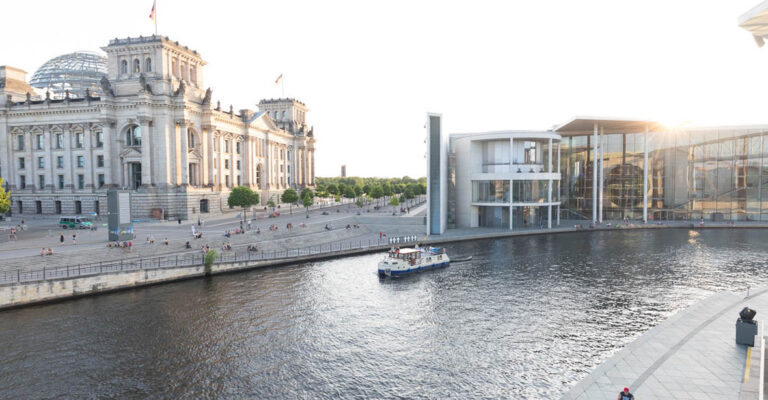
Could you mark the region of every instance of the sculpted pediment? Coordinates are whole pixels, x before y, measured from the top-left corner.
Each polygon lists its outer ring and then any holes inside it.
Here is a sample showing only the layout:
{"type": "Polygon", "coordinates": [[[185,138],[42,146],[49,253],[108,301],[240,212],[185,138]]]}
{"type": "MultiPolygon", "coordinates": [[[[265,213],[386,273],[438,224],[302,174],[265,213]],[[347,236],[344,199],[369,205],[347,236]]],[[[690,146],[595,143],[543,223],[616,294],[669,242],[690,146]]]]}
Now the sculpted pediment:
{"type": "Polygon", "coordinates": [[[188,151],[189,158],[195,158],[199,160],[202,160],[203,158],[202,154],[197,148],[193,148],[188,151]]]}
{"type": "Polygon", "coordinates": [[[256,128],[261,128],[259,129],[274,131],[278,129],[271,117],[264,113],[263,112],[253,118],[249,123],[250,126],[256,128]]]}
{"type": "Polygon", "coordinates": [[[141,158],[141,152],[136,148],[131,147],[123,150],[119,155],[120,158],[141,158]]]}

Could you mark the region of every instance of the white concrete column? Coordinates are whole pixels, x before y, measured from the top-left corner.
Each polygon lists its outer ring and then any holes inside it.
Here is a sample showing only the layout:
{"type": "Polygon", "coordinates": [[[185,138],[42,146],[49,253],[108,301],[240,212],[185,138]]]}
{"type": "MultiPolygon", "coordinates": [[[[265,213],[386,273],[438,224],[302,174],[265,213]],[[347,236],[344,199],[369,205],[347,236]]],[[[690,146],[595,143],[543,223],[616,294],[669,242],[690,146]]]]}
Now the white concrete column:
{"type": "Polygon", "coordinates": [[[592,195],[592,219],[593,223],[597,223],[597,199],[598,195],[597,191],[598,187],[597,163],[598,157],[597,150],[598,146],[598,124],[594,122],[594,132],[592,142],[592,156],[593,160],[592,165],[593,174],[592,195]]]}
{"type": "Polygon", "coordinates": [[[599,146],[599,153],[600,157],[599,168],[599,188],[598,186],[599,194],[599,203],[598,220],[601,224],[603,221],[603,208],[604,186],[604,144],[605,139],[604,134],[604,128],[601,127],[600,131],[599,146]]]}
{"type": "MultiPolygon", "coordinates": [[[[141,140],[141,176],[142,186],[147,186],[152,185],[153,181],[152,180],[151,151],[150,132],[149,125],[151,120],[147,118],[140,118],[141,140]]],[[[129,180],[126,182],[130,182],[130,178],[129,180]]]]}
{"type": "Polygon", "coordinates": [[[552,174],[553,170],[553,160],[552,158],[553,154],[552,145],[553,147],[553,142],[551,138],[548,141],[548,161],[547,172],[552,174]]]}
{"type": "Polygon", "coordinates": [[[218,166],[217,164],[218,172],[218,184],[220,189],[225,187],[224,182],[223,174],[224,168],[224,142],[223,135],[219,135],[218,140],[219,141],[218,148],[219,148],[218,155],[218,166]]]}
{"type": "Polygon", "coordinates": [[[235,153],[237,138],[233,137],[230,143],[230,167],[229,171],[230,177],[230,185],[234,188],[236,185],[236,162],[235,157],[236,151],[235,153]]]}
{"type": "Polygon", "coordinates": [[[26,154],[25,169],[29,172],[27,176],[26,181],[27,187],[32,189],[33,191],[37,191],[37,183],[38,185],[36,174],[37,161],[34,153],[35,149],[34,147],[35,143],[35,134],[31,132],[28,128],[25,133],[26,150],[26,154]]]}
{"type": "Polygon", "coordinates": [[[251,153],[250,148],[251,143],[250,139],[247,134],[246,134],[242,143],[241,150],[241,167],[242,185],[249,187],[251,186],[251,176],[250,169],[251,163],[249,162],[251,153]]]}
{"type": "MultiPolygon", "coordinates": [[[[509,208],[509,229],[512,230],[513,230],[513,220],[514,222],[513,214],[514,208],[515,207],[511,206],[509,208]]],[[[512,190],[511,183],[510,184],[510,191],[512,190]]]]}
{"type": "Polygon", "coordinates": [[[183,119],[178,121],[180,133],[181,149],[181,185],[189,185],[189,176],[188,153],[188,144],[187,121],[183,119]]]}
{"type": "Polygon", "coordinates": [[[14,171],[13,142],[13,135],[11,134],[7,124],[0,124],[0,138],[5,138],[5,140],[0,142],[0,176],[4,178],[5,184],[10,188],[14,187],[16,183],[14,171]]]}
{"type": "Polygon", "coordinates": [[[647,224],[648,216],[648,195],[647,197],[648,189],[648,126],[646,126],[643,138],[644,159],[643,162],[643,222],[647,224]]]}

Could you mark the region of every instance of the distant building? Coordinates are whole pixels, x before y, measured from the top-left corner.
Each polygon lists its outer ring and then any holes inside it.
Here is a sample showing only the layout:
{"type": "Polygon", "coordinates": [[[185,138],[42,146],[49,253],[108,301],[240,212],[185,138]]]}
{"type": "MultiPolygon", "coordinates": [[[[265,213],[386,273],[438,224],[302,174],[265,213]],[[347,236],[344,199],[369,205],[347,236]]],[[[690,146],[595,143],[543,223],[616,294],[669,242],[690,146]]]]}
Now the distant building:
{"type": "Polygon", "coordinates": [[[106,212],[107,188],[132,189],[131,214],[140,217],[158,215],[161,209],[166,216],[187,218],[194,213],[218,212],[226,207],[226,199],[232,187],[239,185],[247,186],[260,193],[263,202],[287,189],[314,186],[315,142],[313,129],[306,123],[307,106],[295,99],[261,100],[258,111],[225,109],[212,100],[212,90],[204,85],[204,61],[199,53],[167,38],[153,35],[148,37],[115,39],[103,48],[107,58],[88,53],[74,53],[52,59],[35,73],[32,85],[26,83],[26,72],[10,67],[0,67],[0,173],[12,192],[12,212],[20,214],[84,214],[106,212]]]}
{"type": "Polygon", "coordinates": [[[344,178],[347,176],[346,173],[346,165],[342,165],[341,168],[341,177],[344,178]]]}

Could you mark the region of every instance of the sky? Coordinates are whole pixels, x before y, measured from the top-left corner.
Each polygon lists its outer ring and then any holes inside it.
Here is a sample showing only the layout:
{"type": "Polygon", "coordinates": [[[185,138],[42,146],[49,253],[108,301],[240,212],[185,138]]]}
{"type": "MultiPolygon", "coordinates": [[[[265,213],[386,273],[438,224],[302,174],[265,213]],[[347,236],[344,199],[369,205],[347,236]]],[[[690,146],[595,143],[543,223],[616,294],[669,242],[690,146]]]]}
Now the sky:
{"type": "MultiPolygon", "coordinates": [[[[197,50],[208,63],[204,71],[204,83],[225,108],[255,108],[260,99],[281,97],[282,93],[274,80],[283,73],[285,95],[301,100],[309,107],[308,122],[315,127],[317,176],[338,176],[343,163],[349,176],[425,176],[426,112],[442,113],[446,133],[517,129],[549,129],[576,116],[599,116],[649,119],[671,124],[728,125],[768,123],[768,48],[758,48],[749,33],[738,27],[737,18],[761,1],[757,0],[670,0],[406,1],[298,1],[207,1],[157,0],[158,33],[197,50]]],[[[0,65],[12,65],[32,73],[47,60],[58,55],[79,50],[97,51],[111,39],[153,34],[154,26],[149,18],[152,0],[128,1],[97,0],[31,1],[2,2],[4,35],[0,35],[0,65]]]]}

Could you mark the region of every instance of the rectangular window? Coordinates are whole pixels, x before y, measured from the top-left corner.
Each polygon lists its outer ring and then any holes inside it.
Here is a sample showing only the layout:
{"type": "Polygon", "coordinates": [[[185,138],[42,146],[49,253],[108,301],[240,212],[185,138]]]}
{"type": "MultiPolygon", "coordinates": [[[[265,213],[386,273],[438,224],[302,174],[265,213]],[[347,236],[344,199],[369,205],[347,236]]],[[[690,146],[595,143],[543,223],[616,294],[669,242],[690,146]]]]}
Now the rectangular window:
{"type": "Polygon", "coordinates": [[[83,168],[84,166],[84,156],[77,156],[77,167],[79,168],[83,168]]]}
{"type": "Polygon", "coordinates": [[[56,135],[56,148],[58,149],[62,149],[63,147],[63,134],[59,133],[57,134],[56,135]]]}
{"type": "Polygon", "coordinates": [[[18,159],[19,163],[19,169],[25,169],[25,158],[21,157],[18,159]]]}
{"type": "Polygon", "coordinates": [[[105,175],[103,174],[98,174],[98,188],[102,188],[104,186],[105,182],[105,175]]]}
{"type": "Polygon", "coordinates": [[[103,132],[100,131],[96,133],[96,147],[100,147],[99,148],[103,147],[104,144],[103,139],[103,132]]]}
{"type": "Polygon", "coordinates": [[[79,174],[78,177],[78,189],[84,189],[84,176],[83,174],[79,174]]]}
{"type": "Polygon", "coordinates": [[[241,142],[236,142],[236,153],[239,154],[241,153],[241,142]]]}
{"type": "Polygon", "coordinates": [[[38,157],[38,168],[45,168],[45,166],[44,157],[38,157]]]}
{"type": "Polygon", "coordinates": [[[224,160],[225,162],[224,167],[225,169],[229,169],[229,160],[224,160]]]}
{"type": "Polygon", "coordinates": [[[226,175],[225,178],[226,186],[229,187],[230,187],[230,175],[226,175]]]}
{"type": "Polygon", "coordinates": [[[24,150],[25,146],[24,145],[24,136],[22,135],[18,135],[17,138],[17,150],[24,150]]]}
{"type": "Polygon", "coordinates": [[[64,189],[64,175],[58,175],[58,189],[64,189]]]}
{"type": "Polygon", "coordinates": [[[237,170],[241,170],[241,162],[242,161],[238,160],[236,161],[237,169],[237,170]]]}
{"type": "Polygon", "coordinates": [[[76,147],[78,148],[82,148],[83,146],[83,133],[78,132],[76,135],[76,147]]]}
{"type": "Polygon", "coordinates": [[[104,167],[104,156],[102,155],[98,155],[97,158],[97,167],[104,167]]]}
{"type": "Polygon", "coordinates": [[[44,138],[42,134],[38,134],[37,136],[36,134],[36,147],[38,150],[42,150],[44,147],[44,138]]]}
{"type": "Polygon", "coordinates": [[[26,179],[25,175],[20,175],[19,183],[19,187],[22,189],[25,189],[26,187],[26,179]]]}
{"type": "Polygon", "coordinates": [[[225,152],[229,153],[230,151],[230,140],[228,139],[226,140],[225,141],[225,152]]]}
{"type": "Polygon", "coordinates": [[[237,175],[237,185],[240,186],[241,184],[241,176],[239,175],[237,175]]]}
{"type": "Polygon", "coordinates": [[[38,188],[40,189],[44,189],[45,185],[45,176],[43,175],[39,175],[38,178],[38,188]]]}
{"type": "Polygon", "coordinates": [[[64,160],[63,156],[57,156],[57,168],[64,168],[64,160]]]}

